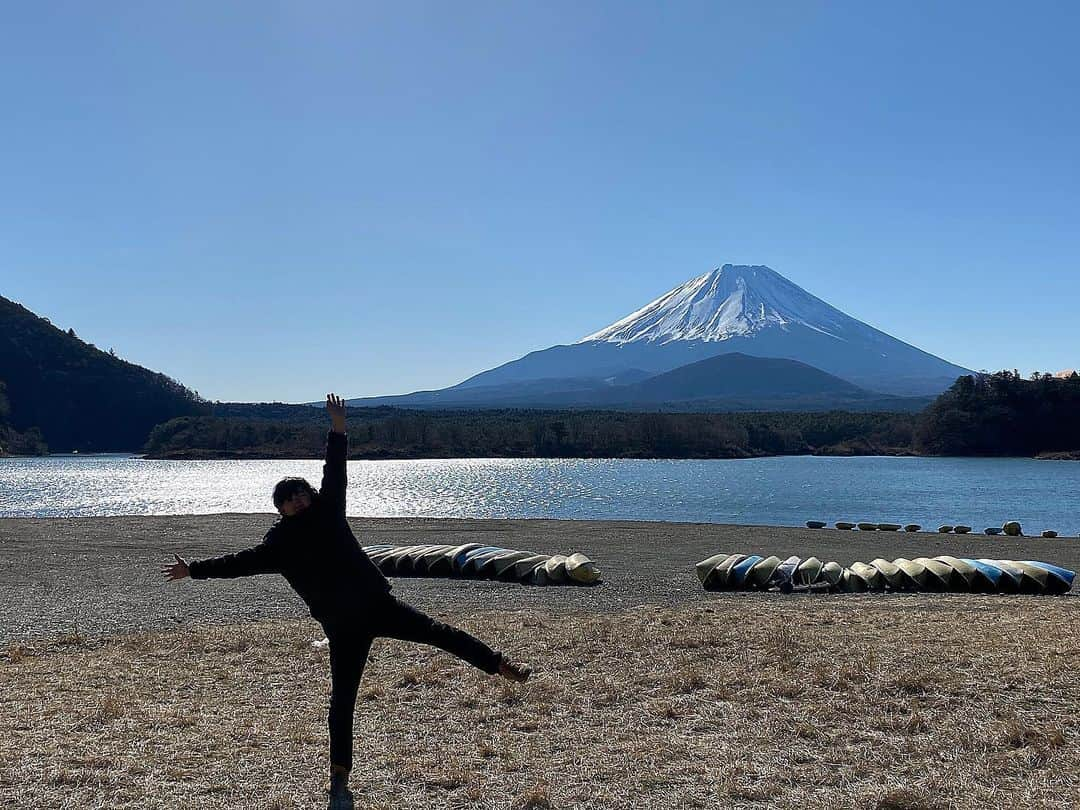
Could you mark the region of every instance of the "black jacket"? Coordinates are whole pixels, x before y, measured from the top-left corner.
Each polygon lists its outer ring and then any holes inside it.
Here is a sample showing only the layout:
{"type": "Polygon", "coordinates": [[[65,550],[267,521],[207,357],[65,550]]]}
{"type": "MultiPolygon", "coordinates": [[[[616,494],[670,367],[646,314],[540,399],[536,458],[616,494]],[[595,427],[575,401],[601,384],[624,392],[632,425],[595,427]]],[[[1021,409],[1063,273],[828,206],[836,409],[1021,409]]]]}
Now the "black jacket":
{"type": "Polygon", "coordinates": [[[387,597],[391,586],[379,570],[369,559],[354,536],[345,518],[347,436],[331,431],[328,435],[322,482],[319,493],[310,507],[298,515],[280,518],[269,530],[261,543],[243,551],[215,558],[189,563],[189,572],[193,579],[229,578],[268,573],[281,573],[309,607],[312,616],[324,624],[339,619],[362,616],[387,597]]]}

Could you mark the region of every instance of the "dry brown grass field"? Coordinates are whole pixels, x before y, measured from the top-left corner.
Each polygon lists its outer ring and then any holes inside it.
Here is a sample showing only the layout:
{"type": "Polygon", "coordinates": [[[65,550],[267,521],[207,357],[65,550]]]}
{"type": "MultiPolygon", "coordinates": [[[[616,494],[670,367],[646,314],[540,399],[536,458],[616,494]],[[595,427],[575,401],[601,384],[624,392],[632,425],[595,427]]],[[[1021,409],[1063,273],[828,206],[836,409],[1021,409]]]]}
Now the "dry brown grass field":
{"type": "MultiPolygon", "coordinates": [[[[396,642],[378,641],[358,699],[353,787],[357,808],[867,808],[905,810],[921,808],[1074,807],[1080,804],[1080,635],[1075,599],[922,595],[773,598],[750,594],[684,605],[639,607],[598,614],[465,610],[444,616],[537,666],[534,678],[522,686],[487,677],[439,651],[396,642]]],[[[325,806],[327,653],[312,646],[320,628],[302,619],[97,637],[71,635],[6,643],[0,662],[0,806],[22,808],[304,808],[325,806]]]]}

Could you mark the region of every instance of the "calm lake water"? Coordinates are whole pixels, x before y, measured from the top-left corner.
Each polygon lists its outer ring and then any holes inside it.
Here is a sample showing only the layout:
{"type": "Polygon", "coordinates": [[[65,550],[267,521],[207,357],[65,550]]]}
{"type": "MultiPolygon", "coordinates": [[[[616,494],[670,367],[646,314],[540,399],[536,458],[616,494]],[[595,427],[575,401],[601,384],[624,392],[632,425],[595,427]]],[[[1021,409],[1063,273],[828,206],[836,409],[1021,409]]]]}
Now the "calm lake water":
{"type": "MultiPolygon", "coordinates": [[[[979,529],[1018,518],[1029,534],[1049,527],[1073,536],[1080,532],[1080,463],[1021,459],[861,458],[780,457],[750,460],[604,460],[488,459],[349,462],[349,514],[355,516],[402,517],[407,516],[492,518],[523,517],[656,520],[801,526],[807,519],[919,523],[931,528],[943,523],[965,523],[979,529]]],[[[287,475],[303,475],[318,486],[320,461],[158,461],[119,456],[59,456],[43,458],[0,459],[0,517],[182,514],[273,511],[269,495],[274,482],[287,475]]]]}

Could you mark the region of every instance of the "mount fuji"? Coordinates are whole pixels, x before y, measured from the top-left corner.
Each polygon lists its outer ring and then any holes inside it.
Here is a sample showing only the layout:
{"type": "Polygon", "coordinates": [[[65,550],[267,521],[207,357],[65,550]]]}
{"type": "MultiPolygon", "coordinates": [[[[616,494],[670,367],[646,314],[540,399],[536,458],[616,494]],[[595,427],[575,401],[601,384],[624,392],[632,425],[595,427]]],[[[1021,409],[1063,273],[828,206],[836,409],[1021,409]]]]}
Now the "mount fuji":
{"type": "MultiPolygon", "coordinates": [[[[822,373],[821,390],[846,400],[898,397],[926,397],[938,394],[968,370],[898,340],[838,310],[767,267],[726,264],[678,286],[633,313],[571,344],[549,347],[474,376],[450,388],[396,397],[382,397],[351,401],[357,405],[508,406],[574,404],[578,406],[636,400],[646,379],[658,384],[660,375],[720,355],[736,354],[749,357],[738,364],[739,374],[748,374],[754,357],[797,361],[800,393],[806,394],[806,366],[822,373]]],[[[773,381],[771,401],[789,395],[784,383],[795,366],[760,364],[755,376],[773,381]]],[[[726,374],[725,367],[704,364],[697,373],[726,374]]],[[[654,383],[651,401],[663,398],[654,383]]],[[[725,396],[736,396],[727,383],[725,396]]]]}

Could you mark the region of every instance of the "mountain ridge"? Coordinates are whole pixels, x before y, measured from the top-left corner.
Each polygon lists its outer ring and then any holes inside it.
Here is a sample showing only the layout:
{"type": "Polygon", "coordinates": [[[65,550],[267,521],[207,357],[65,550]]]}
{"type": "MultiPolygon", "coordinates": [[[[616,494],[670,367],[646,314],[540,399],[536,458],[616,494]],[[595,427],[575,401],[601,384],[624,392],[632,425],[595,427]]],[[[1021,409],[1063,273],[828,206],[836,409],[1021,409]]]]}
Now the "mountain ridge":
{"type": "Polygon", "coordinates": [[[6,383],[7,421],[13,430],[33,436],[33,429],[37,428],[52,451],[133,451],[141,448],[152,426],[173,417],[199,412],[201,403],[196,394],[171,378],[102,351],[78,338],[73,330],[63,331],[22,305],[0,295],[0,380],[6,383]]]}
{"type": "Polygon", "coordinates": [[[972,372],[897,339],[838,310],[764,265],[725,265],[674,288],[628,316],[574,343],[548,347],[479,373],[446,390],[484,386],[510,385],[543,378],[611,377],[633,367],[658,374],[714,355],[732,352],[799,361],[873,391],[896,396],[934,396],[948,387],[956,378],[972,372]]]}

